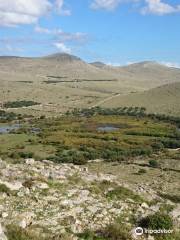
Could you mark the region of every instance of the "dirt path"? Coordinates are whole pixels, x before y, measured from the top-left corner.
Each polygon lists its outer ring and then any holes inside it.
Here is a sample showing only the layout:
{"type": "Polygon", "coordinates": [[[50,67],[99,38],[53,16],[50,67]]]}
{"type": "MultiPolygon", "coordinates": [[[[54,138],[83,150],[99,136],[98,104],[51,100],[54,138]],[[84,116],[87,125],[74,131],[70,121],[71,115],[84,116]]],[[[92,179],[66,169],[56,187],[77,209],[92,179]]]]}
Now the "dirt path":
{"type": "Polygon", "coordinates": [[[103,100],[102,100],[90,107],[89,106],[90,109],[101,105],[102,104],[108,101],[121,95],[123,94],[120,93],[118,94],[116,94],[107,98],[106,98],[103,100]]]}

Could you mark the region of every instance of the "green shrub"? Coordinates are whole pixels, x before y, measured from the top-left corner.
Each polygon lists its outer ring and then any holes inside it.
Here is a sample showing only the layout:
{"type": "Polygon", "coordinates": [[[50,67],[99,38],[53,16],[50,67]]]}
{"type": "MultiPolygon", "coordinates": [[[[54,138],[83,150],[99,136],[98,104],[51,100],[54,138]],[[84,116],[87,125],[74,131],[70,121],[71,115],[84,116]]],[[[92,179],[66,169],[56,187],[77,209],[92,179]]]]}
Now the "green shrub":
{"type": "Polygon", "coordinates": [[[36,105],[40,104],[39,103],[32,101],[28,101],[24,100],[22,101],[16,101],[10,102],[6,102],[4,105],[5,108],[15,108],[26,107],[36,105]]]}
{"type": "Polygon", "coordinates": [[[86,230],[84,233],[78,234],[79,239],[82,240],[130,240],[132,239],[130,235],[129,230],[126,225],[118,222],[116,222],[107,226],[103,229],[101,229],[95,233],[89,230],[86,230]]]}
{"type": "Polygon", "coordinates": [[[86,230],[82,233],[78,234],[79,239],[82,240],[107,240],[105,238],[98,236],[92,231],[88,230],[86,230]]]}
{"type": "Polygon", "coordinates": [[[21,184],[26,188],[27,188],[31,189],[33,187],[34,183],[32,179],[29,179],[25,181],[21,184]]]}
{"type": "Polygon", "coordinates": [[[131,235],[130,237],[129,229],[124,225],[126,224],[117,223],[116,223],[108,225],[101,233],[101,237],[102,235],[105,239],[110,240],[131,240],[131,235]]]}
{"type": "Polygon", "coordinates": [[[149,166],[155,168],[157,168],[159,165],[157,161],[158,160],[150,160],[149,162],[149,166]]]}
{"type": "Polygon", "coordinates": [[[180,203],[180,195],[176,195],[166,194],[159,194],[160,196],[161,197],[169,200],[175,203],[180,203]]]}
{"type": "Polygon", "coordinates": [[[119,186],[114,189],[108,192],[106,195],[108,198],[113,199],[121,200],[132,199],[136,202],[143,202],[143,200],[140,196],[136,194],[131,190],[121,186],[119,186]]]}
{"type": "Polygon", "coordinates": [[[36,239],[41,240],[46,240],[38,235],[38,237],[36,234],[29,232],[28,231],[21,228],[17,226],[13,225],[9,225],[5,228],[7,229],[7,233],[6,233],[8,240],[38,240],[36,239]]]}
{"type": "Polygon", "coordinates": [[[139,175],[147,173],[146,169],[139,169],[138,173],[139,175]]]}
{"type": "Polygon", "coordinates": [[[173,227],[173,222],[170,216],[166,214],[158,212],[153,215],[150,215],[140,220],[140,225],[141,227],[153,230],[160,229],[172,229],[173,227]]]}
{"type": "Polygon", "coordinates": [[[61,150],[57,152],[55,156],[50,157],[47,159],[55,162],[58,163],[73,163],[77,165],[83,165],[87,163],[87,161],[83,153],[83,152],[75,150],[61,150]]]}
{"type": "Polygon", "coordinates": [[[19,152],[18,155],[22,158],[32,158],[34,155],[34,153],[30,152],[19,152]]]}
{"type": "Polygon", "coordinates": [[[0,193],[5,193],[9,195],[10,195],[11,191],[5,184],[0,184],[0,193]]]}

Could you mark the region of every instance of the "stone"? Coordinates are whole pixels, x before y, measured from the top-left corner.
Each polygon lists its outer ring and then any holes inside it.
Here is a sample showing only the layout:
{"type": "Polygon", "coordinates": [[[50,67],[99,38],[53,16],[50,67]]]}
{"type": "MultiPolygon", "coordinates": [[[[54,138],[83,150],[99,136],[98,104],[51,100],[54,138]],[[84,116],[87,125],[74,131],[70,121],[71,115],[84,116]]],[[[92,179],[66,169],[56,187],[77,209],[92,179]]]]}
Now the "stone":
{"type": "Polygon", "coordinates": [[[25,229],[27,227],[32,224],[33,219],[35,216],[33,212],[27,212],[19,216],[19,224],[18,224],[21,228],[25,229]]]}
{"type": "Polygon", "coordinates": [[[7,212],[3,212],[2,214],[2,218],[4,218],[8,217],[8,213],[7,212]]]}
{"type": "Polygon", "coordinates": [[[0,224],[0,240],[8,240],[5,234],[4,233],[3,229],[1,225],[1,222],[0,224]]]}
{"type": "Polygon", "coordinates": [[[19,226],[24,229],[28,226],[27,225],[26,219],[24,219],[19,222],[19,226]]]}
{"type": "Polygon", "coordinates": [[[32,158],[27,158],[29,159],[25,159],[26,164],[29,165],[33,165],[35,162],[36,161],[32,158]]]}
{"type": "Polygon", "coordinates": [[[21,182],[15,181],[17,182],[14,182],[10,183],[12,182],[2,181],[0,179],[0,184],[2,184],[6,185],[6,187],[10,189],[12,191],[16,191],[22,188],[23,186],[21,182]]]}
{"type": "Polygon", "coordinates": [[[39,182],[41,183],[37,183],[36,186],[37,188],[44,189],[48,189],[49,187],[47,183],[39,182]]]}
{"type": "Polygon", "coordinates": [[[172,218],[177,219],[180,221],[180,204],[177,204],[179,205],[175,208],[173,210],[170,214],[171,214],[172,218]]]}
{"type": "Polygon", "coordinates": [[[150,235],[149,235],[147,239],[148,240],[154,240],[155,239],[154,236],[150,235]]]}
{"type": "Polygon", "coordinates": [[[148,209],[149,207],[147,203],[143,202],[141,205],[142,208],[148,209]]]}

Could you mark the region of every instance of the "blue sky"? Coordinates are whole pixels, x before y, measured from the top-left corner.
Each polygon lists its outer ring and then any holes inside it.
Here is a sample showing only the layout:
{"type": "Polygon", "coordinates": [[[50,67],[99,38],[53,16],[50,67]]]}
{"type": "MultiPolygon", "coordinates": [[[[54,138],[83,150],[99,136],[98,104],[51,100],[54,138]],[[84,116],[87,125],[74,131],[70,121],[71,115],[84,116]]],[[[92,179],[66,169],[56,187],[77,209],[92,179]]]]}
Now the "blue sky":
{"type": "Polygon", "coordinates": [[[57,52],[65,52],[80,56],[83,59],[87,61],[103,61],[107,63],[120,65],[138,61],[151,60],[162,62],[166,64],[180,66],[180,1],[176,0],[73,0],[12,0],[0,0],[0,55],[40,56],[46,55],[57,52]]]}

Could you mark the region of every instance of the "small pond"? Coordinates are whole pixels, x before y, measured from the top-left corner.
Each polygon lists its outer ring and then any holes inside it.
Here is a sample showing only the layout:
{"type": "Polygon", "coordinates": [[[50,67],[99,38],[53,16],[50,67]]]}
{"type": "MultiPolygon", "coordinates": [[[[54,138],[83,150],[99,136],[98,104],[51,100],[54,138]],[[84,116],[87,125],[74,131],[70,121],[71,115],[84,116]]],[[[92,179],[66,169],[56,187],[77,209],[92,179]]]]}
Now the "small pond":
{"type": "Polygon", "coordinates": [[[21,127],[20,124],[15,124],[11,125],[6,125],[0,126],[0,134],[10,133],[11,131],[16,130],[17,130],[21,127]]]}
{"type": "Polygon", "coordinates": [[[119,127],[118,126],[107,124],[109,125],[103,125],[98,127],[97,130],[100,132],[109,132],[118,131],[119,129],[119,127]]]}

